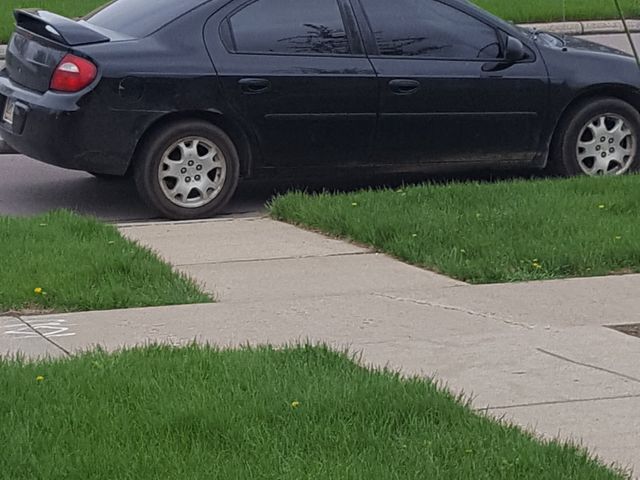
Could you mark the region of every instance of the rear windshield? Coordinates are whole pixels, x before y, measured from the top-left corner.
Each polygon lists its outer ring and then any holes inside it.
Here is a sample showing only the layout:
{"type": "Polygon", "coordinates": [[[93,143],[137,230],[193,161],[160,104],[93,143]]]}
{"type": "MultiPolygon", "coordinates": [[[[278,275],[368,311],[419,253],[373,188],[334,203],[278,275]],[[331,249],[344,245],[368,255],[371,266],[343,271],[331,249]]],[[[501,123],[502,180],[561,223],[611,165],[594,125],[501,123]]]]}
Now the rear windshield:
{"type": "Polygon", "coordinates": [[[103,28],[135,37],[145,37],[192,9],[211,0],[113,0],[83,18],[90,23],[103,28]]]}

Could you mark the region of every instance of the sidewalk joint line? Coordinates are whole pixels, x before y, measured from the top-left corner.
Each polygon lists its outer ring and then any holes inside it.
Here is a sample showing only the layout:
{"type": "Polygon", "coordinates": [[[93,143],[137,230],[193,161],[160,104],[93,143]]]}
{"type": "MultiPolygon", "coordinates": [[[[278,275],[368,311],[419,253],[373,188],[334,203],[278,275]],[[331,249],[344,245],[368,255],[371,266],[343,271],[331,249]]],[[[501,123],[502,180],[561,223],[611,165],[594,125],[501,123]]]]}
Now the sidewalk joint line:
{"type": "Polygon", "coordinates": [[[629,395],[624,395],[604,397],[598,397],[578,399],[564,400],[549,401],[518,404],[504,406],[500,406],[477,408],[476,411],[482,411],[487,412],[493,410],[504,410],[540,406],[546,406],[566,404],[581,403],[596,401],[622,400],[629,399],[640,398],[640,394],[627,394],[629,395]]]}
{"type": "Polygon", "coordinates": [[[174,264],[174,267],[180,268],[181,267],[187,267],[204,265],[216,265],[240,263],[264,262],[288,260],[295,260],[317,258],[327,258],[348,256],[369,255],[374,255],[375,253],[371,251],[363,251],[359,252],[348,252],[318,255],[287,256],[279,257],[230,260],[179,264],[174,264]]]}
{"type": "Polygon", "coordinates": [[[250,211],[233,213],[226,216],[220,216],[215,218],[195,220],[177,221],[173,221],[169,220],[165,221],[159,218],[150,219],[149,221],[140,220],[138,221],[134,220],[130,222],[124,221],[114,221],[113,225],[119,228],[124,229],[143,228],[151,226],[168,226],[191,225],[195,225],[211,223],[238,221],[240,220],[247,221],[254,221],[269,218],[263,215],[252,215],[258,212],[250,211]],[[246,216],[239,216],[241,215],[248,215],[246,216]]]}
{"type": "Polygon", "coordinates": [[[545,350],[541,348],[537,348],[538,351],[545,354],[553,357],[576,365],[585,367],[597,370],[603,372],[611,374],[640,384],[640,379],[619,372],[595,365],[583,362],[577,361],[561,355],[545,350]]]}
{"type": "Polygon", "coordinates": [[[40,337],[58,349],[62,351],[65,355],[70,357],[72,356],[71,352],[44,335],[38,330],[33,327],[29,322],[25,320],[19,315],[15,315],[14,318],[15,318],[24,324],[40,337]]]}
{"type": "Polygon", "coordinates": [[[419,305],[443,309],[443,310],[459,312],[486,319],[499,321],[508,325],[529,329],[533,329],[534,326],[514,321],[491,314],[490,313],[478,312],[461,307],[436,303],[437,302],[431,302],[424,300],[419,300],[410,298],[393,296],[393,295],[378,293],[373,293],[372,295],[397,301],[412,303],[419,305]]]}

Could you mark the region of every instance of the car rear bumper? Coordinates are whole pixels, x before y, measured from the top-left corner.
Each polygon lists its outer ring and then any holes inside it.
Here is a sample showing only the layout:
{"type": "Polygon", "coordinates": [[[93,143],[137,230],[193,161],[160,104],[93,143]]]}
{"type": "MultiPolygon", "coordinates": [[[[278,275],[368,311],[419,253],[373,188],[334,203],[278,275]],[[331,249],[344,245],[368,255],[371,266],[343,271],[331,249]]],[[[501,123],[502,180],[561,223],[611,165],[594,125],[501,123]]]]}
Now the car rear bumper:
{"type": "Polygon", "coordinates": [[[69,169],[122,176],[128,169],[137,141],[128,129],[127,112],[117,112],[101,107],[99,102],[89,100],[87,96],[47,92],[43,94],[26,89],[13,82],[0,70],[0,118],[8,98],[16,103],[13,126],[0,120],[0,135],[8,146],[20,153],[46,163],[69,169]]]}

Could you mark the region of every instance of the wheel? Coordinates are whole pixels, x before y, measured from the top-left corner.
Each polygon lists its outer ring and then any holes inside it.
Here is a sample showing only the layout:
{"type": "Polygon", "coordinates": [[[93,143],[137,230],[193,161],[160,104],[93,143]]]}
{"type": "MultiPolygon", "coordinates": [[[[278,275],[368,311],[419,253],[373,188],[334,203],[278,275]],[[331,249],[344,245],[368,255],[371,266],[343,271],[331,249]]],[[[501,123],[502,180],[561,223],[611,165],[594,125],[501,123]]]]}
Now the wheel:
{"type": "Polygon", "coordinates": [[[614,176],[640,170],[640,162],[638,158],[638,143],[640,132],[640,115],[636,109],[622,100],[611,98],[604,98],[590,101],[572,109],[561,126],[553,154],[554,158],[552,166],[556,173],[568,176],[582,175],[595,176],[614,176]]]}
{"type": "Polygon", "coordinates": [[[114,175],[97,173],[88,171],[87,173],[102,181],[109,181],[120,180],[124,178],[123,176],[114,175]]]}
{"type": "Polygon", "coordinates": [[[142,199],[169,219],[193,219],[213,216],[221,210],[235,193],[239,178],[239,159],[236,148],[231,140],[220,128],[203,121],[191,120],[176,123],[166,126],[146,140],[136,160],[134,176],[137,188],[142,199]]]}

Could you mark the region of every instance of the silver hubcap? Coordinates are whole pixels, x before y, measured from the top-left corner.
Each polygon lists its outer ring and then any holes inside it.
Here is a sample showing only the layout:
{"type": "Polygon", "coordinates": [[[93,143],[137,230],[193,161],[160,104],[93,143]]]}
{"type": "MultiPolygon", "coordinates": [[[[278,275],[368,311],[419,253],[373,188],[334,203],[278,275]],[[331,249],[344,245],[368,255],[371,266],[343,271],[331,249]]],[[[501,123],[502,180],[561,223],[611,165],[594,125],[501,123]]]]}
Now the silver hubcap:
{"type": "Polygon", "coordinates": [[[605,114],[597,117],[590,121],[583,129],[578,139],[577,152],[578,163],[583,172],[590,176],[609,175],[621,175],[627,172],[635,159],[637,144],[636,132],[632,130],[624,118],[614,114],[605,114]]]}
{"type": "Polygon", "coordinates": [[[159,165],[158,177],[162,191],[166,197],[174,204],[184,208],[196,208],[206,205],[216,198],[222,190],[226,179],[227,165],[224,155],[214,143],[202,137],[189,137],[180,140],[166,150],[159,165]]]}

